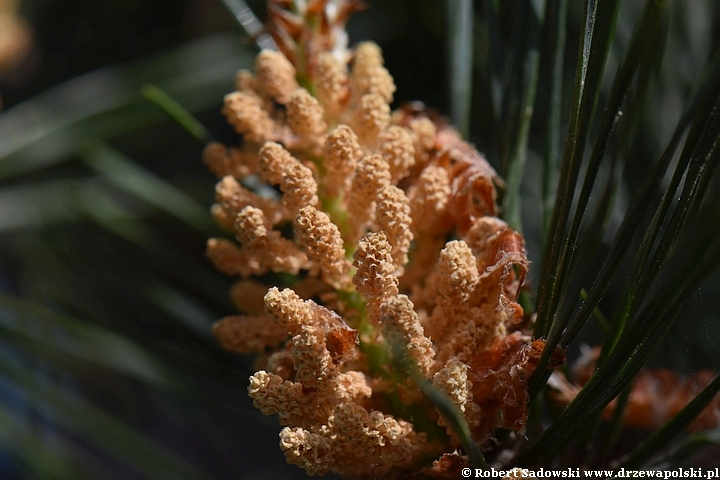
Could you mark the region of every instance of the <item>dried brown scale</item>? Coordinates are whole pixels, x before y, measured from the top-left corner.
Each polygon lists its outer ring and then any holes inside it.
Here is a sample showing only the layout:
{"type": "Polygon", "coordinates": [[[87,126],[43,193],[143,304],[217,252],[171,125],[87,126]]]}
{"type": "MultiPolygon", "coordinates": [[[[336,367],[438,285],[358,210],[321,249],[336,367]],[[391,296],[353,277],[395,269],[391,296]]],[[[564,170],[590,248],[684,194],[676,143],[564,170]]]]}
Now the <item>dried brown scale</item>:
{"type": "Polygon", "coordinates": [[[497,194],[494,184],[499,181],[496,173],[483,157],[470,145],[466,142],[455,139],[456,132],[450,132],[446,129],[438,133],[444,134],[446,138],[438,141],[447,142],[440,144],[442,148],[441,161],[450,166],[451,184],[451,192],[447,209],[452,215],[458,234],[463,235],[476,219],[485,216],[495,216],[497,212],[497,206],[495,202],[497,194]]]}
{"type": "MultiPolygon", "coordinates": [[[[475,221],[474,225],[481,223],[489,226],[482,242],[478,242],[475,247],[475,254],[478,259],[478,267],[481,272],[481,282],[486,288],[477,289],[474,302],[478,303],[490,296],[498,299],[498,307],[505,313],[507,324],[515,324],[521,322],[523,315],[522,309],[514,302],[517,297],[527,271],[529,267],[529,262],[526,255],[524,239],[504,222],[497,219],[489,219],[483,218],[475,221]]],[[[473,226],[469,231],[473,233],[473,226]]]]}
{"type": "Polygon", "coordinates": [[[425,469],[421,472],[430,478],[447,479],[455,479],[460,477],[464,468],[468,468],[470,464],[467,456],[459,454],[457,450],[452,453],[448,453],[444,454],[438,459],[433,462],[432,468],[425,469]]]}
{"type": "Polygon", "coordinates": [[[474,401],[479,407],[482,414],[473,432],[475,438],[481,438],[488,435],[497,428],[506,428],[520,432],[524,429],[527,413],[527,383],[542,349],[533,348],[520,332],[514,332],[506,336],[496,338],[491,346],[482,353],[470,358],[468,376],[473,385],[472,392],[474,401]]]}
{"type": "Polygon", "coordinates": [[[354,357],[357,341],[357,331],[349,327],[346,323],[343,318],[331,310],[308,299],[307,303],[314,317],[316,325],[323,329],[328,350],[335,365],[342,364],[354,357]]]}

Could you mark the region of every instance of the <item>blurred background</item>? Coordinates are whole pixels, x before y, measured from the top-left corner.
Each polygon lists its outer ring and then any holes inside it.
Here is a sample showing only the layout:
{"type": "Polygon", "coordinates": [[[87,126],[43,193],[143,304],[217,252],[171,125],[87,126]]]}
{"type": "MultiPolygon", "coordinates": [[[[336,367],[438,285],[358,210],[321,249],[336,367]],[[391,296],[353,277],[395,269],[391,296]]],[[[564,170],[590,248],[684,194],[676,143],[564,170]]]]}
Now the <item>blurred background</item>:
{"type": "MultiPolygon", "coordinates": [[[[253,360],[224,353],[210,335],[211,322],[234,311],[226,295],[231,281],[215,272],[203,256],[206,238],[221,234],[209,217],[215,179],[201,163],[202,146],[141,93],[148,83],[159,87],[197,117],[215,139],[228,143],[238,141],[219,113],[223,95],[233,90],[233,76],[239,68],[251,68],[257,48],[220,0],[0,0],[0,387],[0,478],[176,478],[259,479],[304,478],[300,469],[287,465],[278,446],[278,423],[253,409],[245,391],[253,360]]],[[[416,99],[450,115],[448,41],[453,25],[448,23],[443,1],[377,0],[351,19],[348,27],[351,43],[370,38],[381,46],[397,87],[394,106],[416,99]]],[[[617,223],[635,184],[670,136],[687,96],[720,32],[720,8],[713,0],[676,1],[667,53],[647,114],[632,145],[637,162],[628,164],[612,221],[617,223]]],[[[669,342],[653,362],[687,373],[720,366],[720,277],[715,273],[691,300],[669,342]]],[[[489,19],[476,1],[470,139],[502,173],[500,94],[490,72],[495,52],[486,43],[489,19]]],[[[534,134],[544,128],[543,92],[541,84],[529,141],[527,172],[523,185],[523,219],[530,257],[539,267],[540,238],[537,205],[541,142],[534,134]]],[[[569,2],[564,87],[571,93],[582,2],[569,2]]],[[[614,70],[644,1],[624,1],[608,69],[614,70]]],[[[511,50],[513,20],[508,9],[497,25],[503,26],[502,49],[511,50]]],[[[247,1],[261,22],[265,20],[264,1],[247,1]]],[[[589,330],[584,337],[590,344],[596,332],[589,330]]]]}

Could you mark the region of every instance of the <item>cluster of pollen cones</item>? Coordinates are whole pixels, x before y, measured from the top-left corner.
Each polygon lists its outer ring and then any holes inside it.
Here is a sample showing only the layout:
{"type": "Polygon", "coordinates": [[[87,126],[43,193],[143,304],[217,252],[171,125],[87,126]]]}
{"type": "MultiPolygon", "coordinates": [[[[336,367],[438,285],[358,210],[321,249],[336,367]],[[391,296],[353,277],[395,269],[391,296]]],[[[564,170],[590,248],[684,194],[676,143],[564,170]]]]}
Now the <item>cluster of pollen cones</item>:
{"type": "MultiPolygon", "coordinates": [[[[441,118],[416,103],[391,111],[395,86],[378,46],[368,42],[345,49],[344,22],[359,3],[321,1],[271,3],[270,31],[282,51],[263,50],[256,58],[253,72],[242,70],[236,77],[236,91],[225,96],[223,113],[240,137],[235,147],[212,143],[204,150],[204,162],[219,179],[212,214],[233,239],[209,239],[207,254],[219,271],[239,277],[230,294],[240,314],[223,318],[213,326],[220,345],[236,353],[257,353],[257,372],[250,379],[249,394],[262,414],[277,415],[282,426],[279,443],[288,461],[312,475],[333,472],[352,478],[391,478],[410,473],[439,478],[457,478],[468,462],[457,435],[422,393],[403,365],[407,365],[449,398],[468,425],[474,441],[485,445],[498,428],[523,433],[528,413],[528,382],[545,344],[528,336],[530,322],[517,300],[529,264],[522,236],[497,217],[496,187],[503,184],[486,160],[441,118]]],[[[562,365],[564,357],[558,349],[549,367],[562,365]]],[[[566,381],[566,402],[576,393],[566,381]]]]}
{"type": "Polygon", "coordinates": [[[501,181],[483,157],[439,117],[416,104],[391,112],[395,86],[376,44],[363,42],[351,51],[319,51],[302,76],[286,54],[265,49],[256,58],[254,72],[240,71],[235,91],[225,97],[223,113],[242,139],[236,147],[210,143],[203,154],[206,165],[220,178],[212,211],[218,223],[237,240],[210,239],[207,255],[221,272],[239,276],[231,295],[241,313],[217,321],[213,331],[223,347],[239,353],[258,353],[258,372],[250,378],[249,392],[258,410],[277,415],[283,426],[280,443],[288,461],[315,475],[332,471],[350,477],[388,477],[425,468],[425,474],[443,475],[466,463],[458,439],[404,371],[392,366],[390,342],[400,342],[403,358],[451,400],[464,417],[476,441],[483,442],[499,427],[522,432],[527,416],[527,383],[544,344],[525,335],[523,310],[516,301],[528,264],[522,236],[496,217],[496,185],[501,181]]]}

